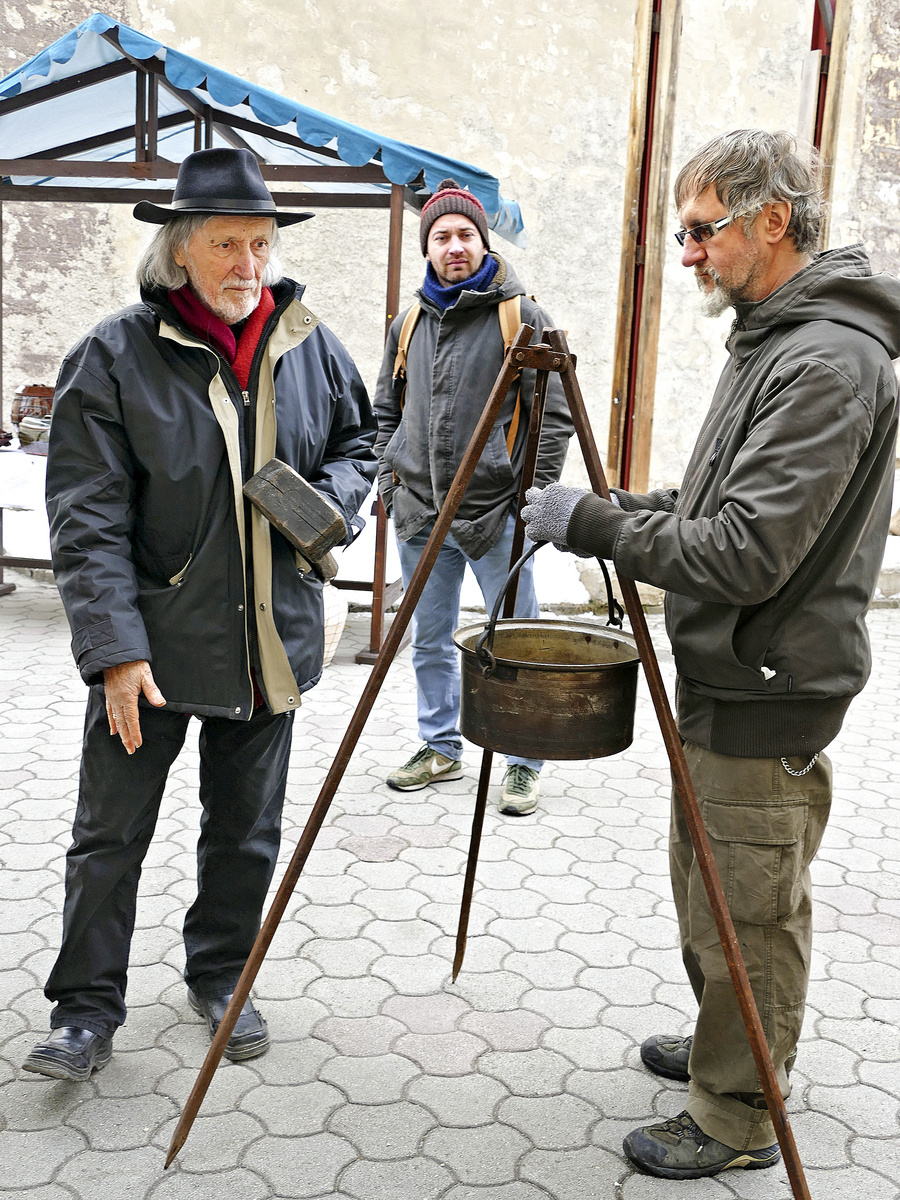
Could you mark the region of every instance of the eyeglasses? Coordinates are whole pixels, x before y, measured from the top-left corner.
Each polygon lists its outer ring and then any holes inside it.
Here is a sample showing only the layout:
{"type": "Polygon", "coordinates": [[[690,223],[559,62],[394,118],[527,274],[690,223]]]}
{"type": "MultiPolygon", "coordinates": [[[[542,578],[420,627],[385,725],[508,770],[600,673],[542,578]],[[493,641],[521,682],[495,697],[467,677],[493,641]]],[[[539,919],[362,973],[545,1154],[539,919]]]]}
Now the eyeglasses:
{"type": "Polygon", "coordinates": [[[684,246],[687,237],[691,237],[695,242],[702,243],[711,239],[716,233],[729,224],[736,218],[737,214],[731,214],[718,220],[697,225],[689,229],[680,229],[673,235],[680,246],[684,246]]]}

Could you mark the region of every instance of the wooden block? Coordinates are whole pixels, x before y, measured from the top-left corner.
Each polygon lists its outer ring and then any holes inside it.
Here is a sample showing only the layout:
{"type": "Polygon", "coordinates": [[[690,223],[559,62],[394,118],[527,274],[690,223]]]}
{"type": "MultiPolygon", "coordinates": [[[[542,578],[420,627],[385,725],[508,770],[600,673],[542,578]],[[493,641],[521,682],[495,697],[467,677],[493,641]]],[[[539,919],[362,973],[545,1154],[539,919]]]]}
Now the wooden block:
{"type": "Polygon", "coordinates": [[[344,540],[347,534],[347,526],[339,510],[291,467],[277,459],[271,459],[243,487],[244,493],[282,535],[314,566],[335,546],[344,540]]]}
{"type": "Polygon", "coordinates": [[[332,554],[327,552],[321,559],[315,561],[307,559],[298,553],[299,567],[301,574],[305,575],[311,572],[324,583],[329,582],[335,578],[338,572],[338,563],[332,554]]]}

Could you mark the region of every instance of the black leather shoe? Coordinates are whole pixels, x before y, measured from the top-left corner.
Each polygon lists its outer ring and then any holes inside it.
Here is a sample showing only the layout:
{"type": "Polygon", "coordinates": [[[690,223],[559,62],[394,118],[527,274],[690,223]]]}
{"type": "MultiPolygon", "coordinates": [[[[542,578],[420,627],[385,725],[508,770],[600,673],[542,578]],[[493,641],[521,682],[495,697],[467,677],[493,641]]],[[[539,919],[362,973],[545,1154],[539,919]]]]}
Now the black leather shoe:
{"type": "MultiPolygon", "coordinates": [[[[270,1044],[266,1021],[247,999],[224,1051],[224,1056],[233,1061],[242,1061],[256,1057],[266,1052],[270,1044]]],[[[230,1002],[233,994],[212,998],[199,997],[189,987],[187,995],[191,1007],[206,1019],[211,1036],[215,1034],[230,1002]]]]}
{"type": "Polygon", "coordinates": [[[57,1079],[66,1079],[79,1081],[88,1079],[94,1070],[101,1070],[110,1060],[112,1052],[112,1037],[106,1038],[78,1027],[65,1026],[53,1029],[45,1040],[37,1044],[23,1063],[23,1069],[57,1079]]]}

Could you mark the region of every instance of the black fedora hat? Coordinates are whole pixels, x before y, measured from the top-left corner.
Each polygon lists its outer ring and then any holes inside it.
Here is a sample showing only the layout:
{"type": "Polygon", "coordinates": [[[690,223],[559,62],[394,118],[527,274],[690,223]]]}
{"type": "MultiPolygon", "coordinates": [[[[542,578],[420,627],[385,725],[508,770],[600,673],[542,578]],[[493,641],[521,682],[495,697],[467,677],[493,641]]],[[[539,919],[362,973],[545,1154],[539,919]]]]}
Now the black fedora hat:
{"type": "Polygon", "coordinates": [[[256,158],[249,150],[232,148],[213,148],[194,152],[184,159],[179,170],[171,207],[158,206],[147,201],[138,202],[133,211],[134,217],[144,222],[163,224],[182,215],[230,215],[272,217],[280,228],[306,220],[316,215],[311,212],[278,213],[274,201],[264,181],[256,158]]]}

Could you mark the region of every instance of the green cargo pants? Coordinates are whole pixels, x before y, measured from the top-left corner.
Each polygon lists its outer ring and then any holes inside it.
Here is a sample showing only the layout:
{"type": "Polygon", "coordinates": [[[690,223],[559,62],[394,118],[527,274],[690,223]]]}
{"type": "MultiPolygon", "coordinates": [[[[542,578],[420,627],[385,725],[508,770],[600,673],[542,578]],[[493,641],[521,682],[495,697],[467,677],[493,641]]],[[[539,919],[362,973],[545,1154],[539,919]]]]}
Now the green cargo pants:
{"type": "MultiPolygon", "coordinates": [[[[810,964],[812,921],[809,866],[821,842],[831,803],[831,764],[823,753],[811,771],[799,778],[788,774],[779,759],[753,759],[719,755],[688,742],[685,754],[783,1096],[791,1091],[784,1064],[794,1050],[802,1027],[810,964]]],[[[706,1134],[735,1149],[750,1150],[772,1145],[776,1141],[746,1033],[681,808],[673,794],[670,842],[670,868],[685,965],[700,1008],[689,1063],[691,1078],[687,1111],[706,1134]]],[[[801,770],[807,762],[796,758],[787,760],[792,769],[801,770]]]]}

